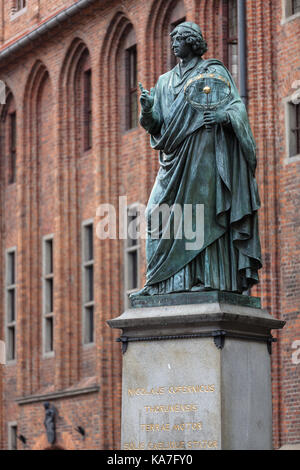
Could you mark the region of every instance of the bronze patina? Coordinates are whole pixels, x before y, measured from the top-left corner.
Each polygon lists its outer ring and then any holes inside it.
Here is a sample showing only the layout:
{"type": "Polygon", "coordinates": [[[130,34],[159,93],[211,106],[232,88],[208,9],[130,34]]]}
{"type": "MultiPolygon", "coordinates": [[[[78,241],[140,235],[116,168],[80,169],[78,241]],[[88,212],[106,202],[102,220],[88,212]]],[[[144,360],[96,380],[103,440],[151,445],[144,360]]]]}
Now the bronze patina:
{"type": "MultiPolygon", "coordinates": [[[[159,151],[160,168],[149,200],[146,213],[148,232],[146,245],[147,265],[147,279],[144,289],[137,295],[150,295],[211,290],[241,293],[259,282],[258,271],[262,267],[258,223],[259,196],[255,177],[256,163],[256,147],[249,123],[246,109],[231,75],[224,65],[217,59],[203,59],[207,46],[199,26],[190,22],[184,22],[175,28],[171,34],[173,52],[181,61],[173,69],[160,77],[154,89],[149,93],[140,83],[141,95],[141,109],[140,123],[150,135],[152,148],[159,151]],[[186,249],[186,243],[191,241],[184,234],[177,238],[173,228],[173,236],[164,237],[165,231],[170,229],[174,221],[174,212],[170,211],[167,221],[159,226],[159,236],[152,237],[151,218],[153,211],[164,204],[170,207],[176,205],[202,205],[204,209],[204,238],[202,246],[193,250],[186,249]]],[[[198,230],[196,217],[193,211],[190,222],[194,230],[198,230]]]]}

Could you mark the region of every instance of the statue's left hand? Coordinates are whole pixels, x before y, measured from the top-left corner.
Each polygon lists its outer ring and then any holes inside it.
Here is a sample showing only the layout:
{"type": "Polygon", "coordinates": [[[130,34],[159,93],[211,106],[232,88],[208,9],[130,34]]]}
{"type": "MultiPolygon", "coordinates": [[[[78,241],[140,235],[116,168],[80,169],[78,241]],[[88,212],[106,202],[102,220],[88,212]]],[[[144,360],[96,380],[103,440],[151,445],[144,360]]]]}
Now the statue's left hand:
{"type": "Polygon", "coordinates": [[[209,126],[212,125],[216,124],[220,124],[224,123],[228,121],[228,116],[226,112],[224,111],[205,111],[204,114],[204,124],[209,126]]]}

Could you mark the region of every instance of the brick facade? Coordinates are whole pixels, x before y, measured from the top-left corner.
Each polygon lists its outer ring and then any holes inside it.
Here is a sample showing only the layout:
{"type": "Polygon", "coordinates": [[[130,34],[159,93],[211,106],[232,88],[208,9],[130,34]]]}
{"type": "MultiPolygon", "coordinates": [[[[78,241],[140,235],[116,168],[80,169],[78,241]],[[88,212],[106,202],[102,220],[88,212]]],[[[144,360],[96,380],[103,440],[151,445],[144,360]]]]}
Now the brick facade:
{"type": "MultiPolygon", "coordinates": [[[[129,205],[137,201],[146,203],[158,168],[157,155],[150,150],[147,135],[141,128],[124,131],[124,95],[123,44],[130,25],[135,29],[138,57],[138,78],[148,90],[154,85],[159,75],[166,71],[169,58],[168,35],[172,10],[180,3],[174,0],[96,0],[66,21],[40,36],[39,40],[2,60],[1,52],[60,12],[76,3],[69,0],[52,1],[28,0],[25,10],[11,16],[12,1],[1,0],[0,4],[0,76],[13,96],[17,115],[17,174],[15,183],[8,184],[6,176],[6,152],[1,151],[0,228],[1,232],[0,269],[1,292],[5,292],[5,251],[17,247],[17,358],[0,370],[0,448],[8,448],[8,423],[17,422],[18,432],[27,438],[26,446],[18,440],[18,448],[43,449],[48,448],[43,424],[44,414],[43,401],[49,400],[58,410],[58,447],[70,449],[112,449],[120,446],[121,348],[115,341],[117,334],[107,327],[106,320],[121,313],[124,307],[123,240],[94,240],[95,344],[86,346],[82,344],[81,224],[92,218],[97,225],[96,209],[102,202],[117,205],[119,196],[127,196],[129,205]],[[54,234],[54,355],[44,355],[42,344],[42,238],[54,234]],[[92,70],[93,114],[93,147],[87,151],[83,151],[80,108],[80,91],[76,85],[83,61],[87,56],[92,70]],[[85,440],[76,430],[79,425],[87,431],[85,440]]],[[[283,0],[247,0],[248,110],[258,149],[258,166],[257,175],[262,203],[260,226],[264,263],[260,284],[252,293],[262,297],[263,307],[276,317],[287,321],[287,326],[279,335],[272,356],[274,427],[274,447],[300,443],[300,365],[292,363],[293,343],[300,338],[300,237],[298,208],[300,204],[300,158],[287,159],[284,100],[294,92],[293,84],[300,79],[300,15],[284,20],[283,0]]],[[[222,0],[182,0],[180,11],[185,11],[186,20],[200,23],[209,46],[207,56],[226,61],[224,4],[222,0]]],[[[5,301],[0,303],[0,339],[5,337],[5,301]]],[[[145,274],[144,248],[140,259],[141,285],[145,274]]]]}

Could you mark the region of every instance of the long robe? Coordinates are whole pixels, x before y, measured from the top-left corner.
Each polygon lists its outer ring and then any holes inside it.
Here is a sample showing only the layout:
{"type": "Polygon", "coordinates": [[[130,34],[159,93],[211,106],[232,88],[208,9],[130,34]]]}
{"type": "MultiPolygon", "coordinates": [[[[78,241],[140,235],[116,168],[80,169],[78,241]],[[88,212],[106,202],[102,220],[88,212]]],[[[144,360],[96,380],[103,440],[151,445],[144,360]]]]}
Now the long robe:
{"type": "MultiPolygon", "coordinates": [[[[215,59],[204,60],[195,57],[183,72],[179,64],[174,69],[160,77],[155,88],[154,105],[151,112],[141,114],[141,124],[150,133],[152,148],[159,150],[160,160],[160,167],[147,207],[148,236],[146,244],[147,266],[147,278],[146,285],[150,294],[158,294],[190,290],[195,286],[200,285],[206,288],[235,292],[242,292],[258,282],[258,271],[261,267],[261,252],[258,229],[258,219],[257,210],[261,207],[255,178],[256,156],[255,142],[250,127],[246,110],[231,75],[221,62],[215,59]],[[184,94],[184,87],[188,80],[202,72],[217,73],[228,79],[231,84],[231,98],[222,108],[227,114],[228,120],[227,124],[216,124],[210,132],[205,128],[203,120],[203,111],[194,109],[186,100],[184,94]],[[154,208],[165,204],[171,207],[177,203],[183,208],[185,204],[204,204],[204,242],[200,249],[186,250],[186,243],[192,242],[183,234],[182,239],[174,237],[167,238],[162,236],[166,226],[162,228],[159,238],[152,236],[154,228],[151,224],[154,208]]],[[[171,212],[167,225],[171,226],[174,221],[174,213],[171,212]]],[[[196,229],[196,217],[195,212],[192,218],[192,227],[196,229]]]]}

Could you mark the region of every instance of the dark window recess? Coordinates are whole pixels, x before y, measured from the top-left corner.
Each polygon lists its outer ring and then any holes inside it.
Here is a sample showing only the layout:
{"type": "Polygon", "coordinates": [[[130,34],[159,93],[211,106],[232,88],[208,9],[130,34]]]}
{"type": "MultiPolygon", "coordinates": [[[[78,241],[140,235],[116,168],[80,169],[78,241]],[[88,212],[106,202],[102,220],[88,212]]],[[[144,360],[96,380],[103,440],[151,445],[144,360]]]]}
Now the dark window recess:
{"type": "Polygon", "coordinates": [[[8,175],[9,180],[9,184],[15,183],[16,179],[16,112],[12,112],[14,113],[9,114],[9,177],[8,175]]]}
{"type": "Polygon", "coordinates": [[[15,327],[11,326],[9,327],[8,328],[8,348],[7,355],[8,360],[14,360],[16,357],[16,350],[15,348],[16,344],[15,331],[15,327]]]}
{"type": "Polygon", "coordinates": [[[10,425],[9,428],[9,450],[17,450],[17,425],[10,425]]]}
{"type": "Polygon", "coordinates": [[[93,265],[89,265],[91,266],[86,266],[85,277],[86,275],[86,283],[85,300],[86,302],[90,302],[94,300],[94,294],[93,285],[94,281],[93,270],[93,265]]]}
{"type": "Polygon", "coordinates": [[[92,224],[84,227],[85,232],[84,241],[84,261],[87,262],[93,260],[93,226],[92,224]]]}
{"type": "Polygon", "coordinates": [[[84,91],[84,106],[83,113],[84,121],[83,125],[84,131],[84,151],[91,149],[92,145],[92,76],[91,69],[84,71],[83,81],[84,91]]]}
{"type": "Polygon", "coordinates": [[[295,126],[291,130],[295,137],[295,154],[298,155],[300,154],[300,104],[296,105],[294,105],[294,113],[295,119],[294,117],[295,126]]]}
{"type": "Polygon", "coordinates": [[[15,308],[15,289],[10,289],[12,290],[8,290],[7,299],[8,318],[9,323],[13,323],[16,319],[15,308]]]}
{"type": "Polygon", "coordinates": [[[8,265],[7,266],[8,270],[7,275],[7,281],[8,285],[14,285],[16,280],[15,277],[15,251],[14,253],[13,251],[8,253],[7,261],[8,265]]]}
{"type": "Polygon", "coordinates": [[[44,261],[43,270],[44,274],[43,287],[44,304],[43,308],[44,320],[44,353],[54,352],[54,275],[53,266],[54,268],[53,259],[53,239],[45,239],[44,242],[44,261]]]}
{"type": "Polygon", "coordinates": [[[127,262],[126,285],[126,291],[129,292],[133,291],[137,289],[139,284],[139,271],[138,267],[139,261],[139,254],[140,242],[139,235],[140,227],[139,214],[138,210],[134,207],[130,207],[127,212],[128,222],[128,232],[126,252],[127,252],[127,262]]]}
{"type": "Polygon", "coordinates": [[[15,267],[16,260],[15,251],[11,251],[7,253],[6,262],[6,307],[7,329],[7,360],[16,360],[16,265],[15,267]]]}
{"type": "Polygon", "coordinates": [[[228,0],[228,12],[227,16],[228,18],[227,39],[228,59],[228,67],[231,73],[236,84],[238,83],[238,21],[237,0],[228,0]]]}
{"type": "Polygon", "coordinates": [[[94,260],[93,237],[93,224],[91,223],[83,226],[83,240],[82,238],[83,246],[83,340],[84,344],[89,344],[94,342],[94,260]]]}
{"type": "Polygon", "coordinates": [[[85,333],[84,342],[85,344],[89,344],[94,342],[94,306],[92,305],[88,307],[85,307],[85,333]]]}
{"type": "Polygon", "coordinates": [[[46,317],[46,323],[45,336],[46,334],[45,341],[45,352],[52,352],[54,349],[54,341],[53,332],[54,328],[53,321],[53,316],[49,317],[46,317]]]}
{"type": "Polygon", "coordinates": [[[132,208],[128,210],[128,229],[129,233],[128,240],[128,248],[136,246],[139,243],[138,238],[138,228],[139,230],[138,221],[138,214],[136,210],[132,208]]]}
{"type": "Polygon", "coordinates": [[[126,50],[125,56],[126,60],[125,68],[126,72],[126,130],[134,128],[138,126],[138,103],[137,80],[137,49],[135,45],[126,50]]]}
{"type": "Polygon", "coordinates": [[[128,290],[130,291],[138,288],[138,253],[136,250],[128,253],[128,290]]]}
{"type": "Polygon", "coordinates": [[[292,0],[292,15],[296,14],[300,12],[300,0],[292,0]]]}
{"type": "Polygon", "coordinates": [[[16,12],[21,10],[26,7],[26,0],[15,0],[14,5],[14,11],[16,12]]]}

